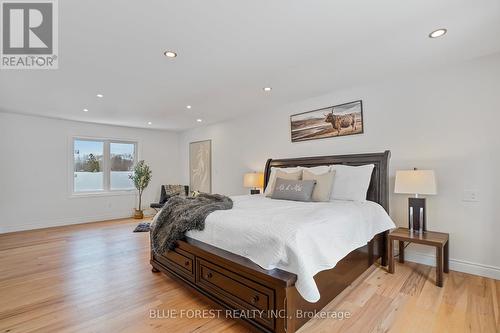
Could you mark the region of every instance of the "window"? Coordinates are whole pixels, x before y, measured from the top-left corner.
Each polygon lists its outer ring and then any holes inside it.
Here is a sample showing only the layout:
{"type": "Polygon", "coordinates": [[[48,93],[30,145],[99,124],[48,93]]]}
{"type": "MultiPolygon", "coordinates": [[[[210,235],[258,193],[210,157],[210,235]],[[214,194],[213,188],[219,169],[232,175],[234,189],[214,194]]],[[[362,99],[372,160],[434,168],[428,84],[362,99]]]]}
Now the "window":
{"type": "Polygon", "coordinates": [[[117,143],[111,142],[110,145],[110,168],[111,172],[110,183],[110,187],[112,190],[119,189],[121,190],[134,188],[134,184],[129,177],[132,173],[135,157],[134,159],[135,151],[135,144],[131,143],[117,143]]]}
{"type": "Polygon", "coordinates": [[[73,141],[73,193],[98,192],[120,191],[134,189],[133,183],[129,178],[133,171],[133,167],[136,160],[136,150],[137,144],[133,142],[91,139],[86,139],[75,138],[73,141]]]}
{"type": "Polygon", "coordinates": [[[93,191],[101,191],[104,189],[103,164],[104,142],[85,140],[74,140],[74,192],[93,191]]]}

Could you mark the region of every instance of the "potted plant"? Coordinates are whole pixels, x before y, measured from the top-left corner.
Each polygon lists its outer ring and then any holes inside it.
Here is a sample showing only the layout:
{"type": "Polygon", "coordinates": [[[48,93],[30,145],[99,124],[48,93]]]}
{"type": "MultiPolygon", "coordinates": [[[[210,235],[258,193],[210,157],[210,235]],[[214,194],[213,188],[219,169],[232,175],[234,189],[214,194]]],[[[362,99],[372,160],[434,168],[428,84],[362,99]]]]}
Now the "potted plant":
{"type": "Polygon", "coordinates": [[[152,172],[149,167],[144,160],[140,160],[135,166],[133,172],[129,177],[133,182],[135,187],[138,191],[139,195],[138,209],[135,209],[134,219],[142,219],[144,215],[143,216],[143,211],[141,206],[142,202],[142,196],[144,189],[148,186],[150,181],[152,177],[152,172]]]}

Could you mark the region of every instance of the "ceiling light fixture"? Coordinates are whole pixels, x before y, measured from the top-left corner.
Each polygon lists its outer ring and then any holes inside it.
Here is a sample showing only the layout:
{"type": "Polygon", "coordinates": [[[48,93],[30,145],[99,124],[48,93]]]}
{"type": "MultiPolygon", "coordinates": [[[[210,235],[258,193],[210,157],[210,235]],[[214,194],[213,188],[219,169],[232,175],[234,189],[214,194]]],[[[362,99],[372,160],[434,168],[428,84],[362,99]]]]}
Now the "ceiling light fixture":
{"type": "Polygon", "coordinates": [[[167,57],[171,58],[175,58],[177,55],[178,54],[172,51],[165,51],[164,54],[167,57]]]}
{"type": "Polygon", "coordinates": [[[84,112],[88,112],[89,110],[86,108],[83,109],[84,112]]]}
{"type": "Polygon", "coordinates": [[[444,36],[447,32],[447,29],[445,29],[441,28],[434,31],[429,34],[429,38],[436,38],[444,36]]]}
{"type": "Polygon", "coordinates": [[[200,118],[199,118],[195,121],[200,122],[204,121],[200,118]]]}
{"type": "Polygon", "coordinates": [[[273,89],[270,87],[265,87],[262,89],[266,92],[269,92],[273,89]]]}
{"type": "Polygon", "coordinates": [[[187,105],[186,107],[187,109],[191,109],[193,107],[191,105],[187,105]]]}
{"type": "Polygon", "coordinates": [[[96,97],[101,98],[103,98],[103,94],[97,94],[96,97]]]}
{"type": "Polygon", "coordinates": [[[152,122],[150,121],[149,120],[148,125],[152,125],[152,122]]]}

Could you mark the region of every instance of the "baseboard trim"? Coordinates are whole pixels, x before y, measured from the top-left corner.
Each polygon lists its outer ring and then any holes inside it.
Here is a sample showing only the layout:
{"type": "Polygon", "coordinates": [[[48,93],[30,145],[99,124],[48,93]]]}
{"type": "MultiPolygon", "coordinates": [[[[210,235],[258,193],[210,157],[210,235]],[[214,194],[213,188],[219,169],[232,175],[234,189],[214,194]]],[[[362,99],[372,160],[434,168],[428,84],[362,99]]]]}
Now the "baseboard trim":
{"type": "MultiPolygon", "coordinates": [[[[500,267],[475,263],[463,260],[455,259],[450,259],[449,263],[451,271],[452,270],[495,279],[500,280],[500,267]]],[[[413,262],[427,265],[432,266],[436,266],[436,257],[432,255],[426,254],[421,253],[407,249],[405,252],[405,260],[413,262]]]]}
{"type": "MultiPolygon", "coordinates": [[[[91,216],[76,217],[62,218],[51,219],[39,221],[35,221],[27,223],[15,225],[0,226],[0,234],[13,232],[20,231],[40,229],[54,227],[77,224],[97,222],[101,221],[119,219],[128,218],[132,218],[132,213],[129,209],[125,212],[123,212],[91,216]]],[[[150,215],[145,214],[146,217],[150,215]]]]}

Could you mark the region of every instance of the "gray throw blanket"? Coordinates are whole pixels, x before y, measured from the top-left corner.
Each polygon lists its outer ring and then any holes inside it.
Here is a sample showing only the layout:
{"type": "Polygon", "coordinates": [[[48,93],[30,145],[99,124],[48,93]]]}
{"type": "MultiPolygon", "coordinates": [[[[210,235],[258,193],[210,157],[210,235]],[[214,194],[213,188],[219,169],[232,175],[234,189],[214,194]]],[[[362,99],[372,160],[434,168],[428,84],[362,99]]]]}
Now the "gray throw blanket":
{"type": "Polygon", "coordinates": [[[152,249],[157,254],[162,254],[169,250],[175,248],[177,240],[184,238],[186,232],[194,229],[199,230],[203,230],[205,226],[205,219],[210,213],[219,210],[227,210],[233,208],[233,202],[229,197],[217,194],[212,194],[202,193],[195,197],[186,197],[175,196],[169,199],[158,215],[155,222],[152,226],[151,233],[152,249]]]}

